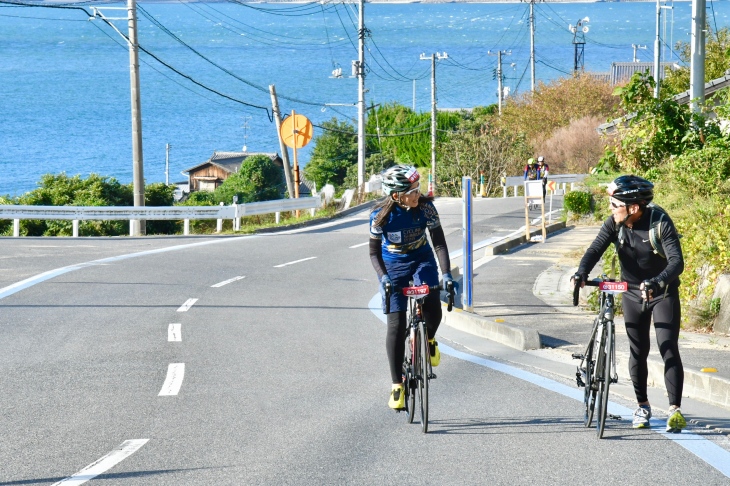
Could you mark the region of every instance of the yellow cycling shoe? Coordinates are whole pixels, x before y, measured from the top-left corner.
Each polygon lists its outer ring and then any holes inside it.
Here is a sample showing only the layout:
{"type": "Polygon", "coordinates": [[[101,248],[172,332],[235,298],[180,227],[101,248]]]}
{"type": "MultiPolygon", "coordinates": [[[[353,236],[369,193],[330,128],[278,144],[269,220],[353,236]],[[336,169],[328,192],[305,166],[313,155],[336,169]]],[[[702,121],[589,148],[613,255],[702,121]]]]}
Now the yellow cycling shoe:
{"type": "Polygon", "coordinates": [[[405,408],[405,404],[404,389],[402,384],[393,384],[388,404],[389,408],[396,410],[400,410],[405,408]]]}
{"type": "Polygon", "coordinates": [[[434,367],[438,366],[440,363],[440,352],[438,346],[438,344],[435,339],[429,340],[430,360],[431,366],[434,367]]]}

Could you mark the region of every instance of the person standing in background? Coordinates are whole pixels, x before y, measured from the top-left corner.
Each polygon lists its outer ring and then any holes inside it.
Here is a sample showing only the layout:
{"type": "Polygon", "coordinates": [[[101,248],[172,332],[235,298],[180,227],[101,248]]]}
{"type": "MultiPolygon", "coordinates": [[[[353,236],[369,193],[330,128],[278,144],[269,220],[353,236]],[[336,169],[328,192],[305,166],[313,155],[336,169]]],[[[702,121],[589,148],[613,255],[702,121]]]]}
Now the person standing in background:
{"type": "Polygon", "coordinates": [[[546,187],[548,180],[549,171],[549,167],[545,160],[545,156],[538,156],[538,178],[542,179],[543,185],[543,200],[545,200],[546,192],[546,187]]]}

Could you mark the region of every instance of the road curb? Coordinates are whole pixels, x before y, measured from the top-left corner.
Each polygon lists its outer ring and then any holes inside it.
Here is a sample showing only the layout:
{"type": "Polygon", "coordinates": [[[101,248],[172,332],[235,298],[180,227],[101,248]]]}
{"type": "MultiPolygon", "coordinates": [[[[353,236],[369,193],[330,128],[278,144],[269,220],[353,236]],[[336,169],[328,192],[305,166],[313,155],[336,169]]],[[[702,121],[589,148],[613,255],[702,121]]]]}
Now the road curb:
{"type": "MultiPolygon", "coordinates": [[[[503,322],[499,323],[482,316],[464,311],[457,308],[453,308],[452,312],[443,312],[443,323],[448,326],[458,330],[494,341],[522,351],[540,348],[540,337],[538,332],[532,329],[503,322]]],[[[443,304],[444,309],[447,306],[443,304]]]]}
{"type": "MultiPolygon", "coordinates": [[[[689,397],[695,399],[730,410],[730,380],[722,377],[712,375],[684,365],[684,379],[683,396],[689,397]]],[[[649,373],[648,380],[650,386],[666,390],[664,382],[664,362],[656,360],[648,360],[649,373]]]]}
{"type": "MultiPolygon", "coordinates": [[[[488,245],[485,249],[485,256],[496,255],[507,252],[508,251],[527,242],[526,235],[522,234],[521,235],[506,239],[498,243],[492,245],[488,245]]],[[[549,234],[566,228],[566,222],[560,221],[546,226],[546,233],[549,234]]],[[[530,238],[543,234],[541,229],[531,231],[530,238]]]]}

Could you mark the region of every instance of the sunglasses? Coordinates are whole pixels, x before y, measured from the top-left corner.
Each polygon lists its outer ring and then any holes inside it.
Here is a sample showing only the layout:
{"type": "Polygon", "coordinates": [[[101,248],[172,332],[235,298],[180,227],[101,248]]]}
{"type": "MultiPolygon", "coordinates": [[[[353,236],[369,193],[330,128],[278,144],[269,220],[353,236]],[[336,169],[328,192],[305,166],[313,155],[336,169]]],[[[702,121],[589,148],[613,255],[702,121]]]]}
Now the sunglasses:
{"type": "Polygon", "coordinates": [[[627,205],[623,204],[617,204],[613,201],[611,201],[610,204],[611,208],[616,209],[620,207],[624,207],[627,205]]]}
{"type": "Polygon", "coordinates": [[[421,188],[417,187],[410,190],[403,193],[403,194],[407,196],[415,193],[419,193],[420,195],[420,189],[421,188]]]}

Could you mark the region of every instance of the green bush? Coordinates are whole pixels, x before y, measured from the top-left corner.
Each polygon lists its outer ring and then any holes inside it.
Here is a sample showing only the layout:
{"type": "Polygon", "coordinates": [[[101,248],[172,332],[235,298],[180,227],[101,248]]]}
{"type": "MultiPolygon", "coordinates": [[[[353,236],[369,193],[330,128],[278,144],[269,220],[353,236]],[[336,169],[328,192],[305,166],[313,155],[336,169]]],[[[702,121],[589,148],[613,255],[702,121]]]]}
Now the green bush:
{"type": "Polygon", "coordinates": [[[572,191],[567,194],[564,199],[564,208],[571,212],[582,215],[590,213],[592,208],[592,194],[588,192],[578,191],[572,191]]]}
{"type": "Polygon", "coordinates": [[[673,160],[673,174],[676,181],[688,188],[692,188],[692,192],[703,196],[727,192],[730,187],[730,140],[723,137],[708,142],[701,150],[689,150],[673,160]]]}

